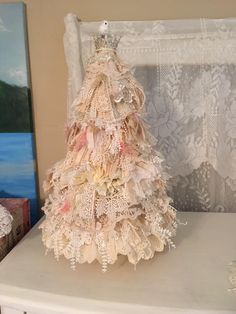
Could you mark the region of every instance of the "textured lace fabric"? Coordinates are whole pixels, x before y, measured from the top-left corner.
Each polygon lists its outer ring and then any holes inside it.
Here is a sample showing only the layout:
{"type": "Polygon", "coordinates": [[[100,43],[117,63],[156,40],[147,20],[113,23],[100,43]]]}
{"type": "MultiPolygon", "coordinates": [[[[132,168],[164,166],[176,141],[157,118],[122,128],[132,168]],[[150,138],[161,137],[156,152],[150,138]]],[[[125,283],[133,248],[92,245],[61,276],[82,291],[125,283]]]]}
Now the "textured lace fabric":
{"type": "Polygon", "coordinates": [[[130,263],[137,264],[140,259],[151,259],[156,251],[162,251],[165,245],[174,246],[172,239],[176,230],[176,211],[170,204],[172,200],[166,193],[166,175],[161,167],[161,159],[158,153],[152,147],[152,138],[140,116],[145,100],[143,89],[133,76],[129,70],[118,58],[115,50],[109,49],[99,49],[88,63],[84,80],[81,88],[72,105],[72,120],[67,130],[67,153],[65,159],[57,163],[49,171],[43,188],[49,193],[43,208],[46,218],[41,225],[43,242],[47,248],[53,250],[57,259],[62,255],[70,260],[73,269],[77,263],[91,262],[97,259],[102,265],[103,272],[107,270],[107,265],[115,262],[119,253],[126,255],[130,263]]]}
{"type": "Polygon", "coordinates": [[[229,290],[234,290],[232,291],[236,292],[236,261],[232,261],[230,265],[229,266],[229,279],[232,286],[231,287],[229,290]]]}
{"type": "Polygon", "coordinates": [[[7,235],[11,232],[12,228],[12,224],[13,218],[9,211],[4,207],[1,204],[0,207],[0,238],[1,238],[7,235]]]}

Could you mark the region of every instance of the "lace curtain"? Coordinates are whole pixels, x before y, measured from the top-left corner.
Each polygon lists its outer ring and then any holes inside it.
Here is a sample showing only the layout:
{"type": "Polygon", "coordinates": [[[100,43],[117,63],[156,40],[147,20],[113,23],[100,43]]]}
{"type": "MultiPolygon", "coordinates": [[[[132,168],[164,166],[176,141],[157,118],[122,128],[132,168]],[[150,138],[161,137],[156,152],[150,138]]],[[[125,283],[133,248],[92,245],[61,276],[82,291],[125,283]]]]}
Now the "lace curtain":
{"type": "MultiPolygon", "coordinates": [[[[157,139],[157,149],[163,154],[168,171],[172,178],[168,181],[170,188],[169,194],[174,198],[174,206],[180,211],[207,211],[230,212],[236,211],[235,203],[236,199],[236,19],[223,19],[217,20],[197,19],[195,20],[170,20],[162,21],[110,22],[111,31],[122,36],[118,50],[119,55],[131,68],[135,76],[143,86],[146,96],[146,109],[145,118],[149,123],[153,134],[157,139]]],[[[99,22],[80,22],[74,14],[68,14],[65,18],[65,26],[64,45],[69,77],[68,84],[68,119],[70,124],[70,105],[79,89],[83,78],[83,73],[88,57],[94,52],[92,34],[98,30],[99,22]]]]}

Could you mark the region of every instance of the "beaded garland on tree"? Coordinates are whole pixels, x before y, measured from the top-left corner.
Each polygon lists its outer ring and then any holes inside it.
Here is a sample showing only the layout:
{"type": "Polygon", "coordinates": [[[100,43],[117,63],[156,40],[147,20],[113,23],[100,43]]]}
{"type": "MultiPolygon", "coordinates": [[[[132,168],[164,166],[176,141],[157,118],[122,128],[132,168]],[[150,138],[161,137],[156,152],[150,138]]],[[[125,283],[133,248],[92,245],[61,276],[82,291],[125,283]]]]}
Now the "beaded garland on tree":
{"type": "Polygon", "coordinates": [[[77,263],[92,262],[97,259],[102,265],[102,270],[106,272],[108,264],[113,264],[117,259],[118,254],[126,255],[130,263],[136,264],[142,259],[151,259],[156,251],[163,251],[165,245],[174,246],[171,238],[175,235],[177,225],[176,218],[176,211],[170,204],[172,200],[167,194],[165,175],[161,167],[161,159],[158,153],[153,148],[154,143],[153,139],[140,115],[145,104],[145,96],[142,88],[128,69],[117,56],[116,49],[120,38],[107,32],[94,36],[96,53],[89,59],[82,87],[72,105],[72,122],[67,132],[67,153],[65,159],[55,164],[49,172],[43,188],[49,193],[43,208],[46,218],[41,225],[43,242],[48,250],[52,249],[57,260],[61,255],[70,260],[73,270],[77,263]]]}

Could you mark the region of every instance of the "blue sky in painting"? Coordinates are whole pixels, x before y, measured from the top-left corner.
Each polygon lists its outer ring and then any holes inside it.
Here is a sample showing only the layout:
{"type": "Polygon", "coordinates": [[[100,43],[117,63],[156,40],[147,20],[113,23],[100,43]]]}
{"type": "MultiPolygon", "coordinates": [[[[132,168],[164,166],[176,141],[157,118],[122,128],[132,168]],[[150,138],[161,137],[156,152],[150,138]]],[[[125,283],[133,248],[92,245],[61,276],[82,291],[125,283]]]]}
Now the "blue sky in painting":
{"type": "Polygon", "coordinates": [[[24,25],[23,20],[24,22],[23,14],[24,16],[24,8],[22,3],[2,3],[0,6],[0,79],[8,83],[20,86],[28,86],[27,77],[27,65],[25,44],[24,25]]]}

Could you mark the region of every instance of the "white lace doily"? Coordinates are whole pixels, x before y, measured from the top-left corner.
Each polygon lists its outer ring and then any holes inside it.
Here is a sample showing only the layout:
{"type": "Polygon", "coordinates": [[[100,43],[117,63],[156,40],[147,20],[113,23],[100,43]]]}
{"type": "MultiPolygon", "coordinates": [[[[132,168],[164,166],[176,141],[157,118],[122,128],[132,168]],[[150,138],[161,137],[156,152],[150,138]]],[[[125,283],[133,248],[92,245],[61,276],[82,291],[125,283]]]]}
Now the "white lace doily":
{"type": "Polygon", "coordinates": [[[232,290],[236,292],[236,261],[232,261],[232,262],[229,266],[229,279],[232,286],[230,290],[232,290]]]}
{"type": "Polygon", "coordinates": [[[7,235],[11,232],[12,228],[12,224],[13,218],[12,216],[6,208],[1,205],[0,206],[0,238],[1,238],[7,235]]]}

